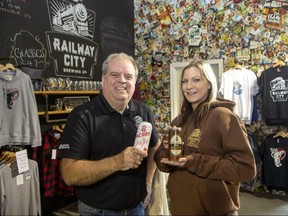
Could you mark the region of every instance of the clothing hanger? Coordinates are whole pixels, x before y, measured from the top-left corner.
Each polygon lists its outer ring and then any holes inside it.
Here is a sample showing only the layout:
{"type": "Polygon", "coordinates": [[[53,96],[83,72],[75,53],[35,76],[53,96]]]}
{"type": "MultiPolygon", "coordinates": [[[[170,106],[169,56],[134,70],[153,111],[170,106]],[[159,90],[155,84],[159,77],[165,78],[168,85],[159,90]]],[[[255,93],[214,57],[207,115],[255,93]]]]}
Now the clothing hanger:
{"type": "Polygon", "coordinates": [[[277,55],[276,59],[276,63],[272,66],[275,67],[279,67],[287,65],[285,64],[285,60],[286,58],[284,53],[283,52],[279,52],[277,55]]]}
{"type": "Polygon", "coordinates": [[[278,67],[285,66],[285,62],[282,61],[278,59],[276,63],[274,65],[273,63],[273,68],[278,67]]]}
{"type": "Polygon", "coordinates": [[[9,166],[16,161],[16,156],[15,152],[10,151],[6,150],[1,153],[0,162],[3,164],[4,163],[9,166]]]}
{"type": "Polygon", "coordinates": [[[4,163],[9,166],[15,162],[16,160],[16,154],[14,154],[18,151],[21,151],[22,149],[22,148],[17,146],[5,145],[0,148],[1,153],[0,158],[0,163],[2,164],[4,163]]]}
{"type": "Polygon", "coordinates": [[[286,138],[288,137],[288,133],[286,131],[280,130],[281,131],[277,132],[278,133],[274,135],[273,138],[281,137],[286,138]]]}
{"type": "Polygon", "coordinates": [[[237,69],[243,69],[243,66],[237,63],[238,64],[235,64],[234,68],[237,69]]]}
{"type": "Polygon", "coordinates": [[[16,69],[12,63],[10,63],[14,61],[13,60],[11,57],[0,57],[0,64],[1,62],[0,66],[0,70],[4,71],[8,69],[15,71],[16,71],[16,69]]]}
{"type": "Polygon", "coordinates": [[[234,59],[234,68],[237,69],[241,69],[245,68],[243,67],[244,63],[243,61],[239,61],[238,59],[234,59]]]}
{"type": "Polygon", "coordinates": [[[6,71],[8,69],[15,71],[17,69],[12,65],[14,64],[8,63],[0,70],[6,71]]]}
{"type": "Polygon", "coordinates": [[[62,133],[63,131],[56,123],[55,126],[54,124],[52,128],[54,132],[55,131],[62,133]]]}

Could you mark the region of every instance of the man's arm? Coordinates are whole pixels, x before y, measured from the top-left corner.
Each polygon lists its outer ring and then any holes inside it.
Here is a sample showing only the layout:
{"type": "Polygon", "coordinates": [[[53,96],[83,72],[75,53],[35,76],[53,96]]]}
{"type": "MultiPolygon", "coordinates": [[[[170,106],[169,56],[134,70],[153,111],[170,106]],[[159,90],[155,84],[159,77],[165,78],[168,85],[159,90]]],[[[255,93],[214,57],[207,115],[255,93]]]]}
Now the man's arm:
{"type": "Polygon", "coordinates": [[[138,149],[134,147],[129,147],[120,153],[114,156],[105,158],[101,160],[94,161],[88,160],[79,160],[67,158],[64,158],[61,160],[60,169],[64,182],[69,186],[85,186],[93,184],[98,182],[104,179],[114,173],[121,170],[124,171],[129,169],[133,169],[138,168],[142,161],[147,155],[145,151],[138,149]]]}
{"type": "Polygon", "coordinates": [[[159,146],[161,142],[160,143],[160,139],[159,139],[156,145],[153,147],[149,149],[149,152],[147,160],[147,168],[146,183],[147,191],[148,193],[145,199],[144,204],[146,207],[149,204],[151,195],[152,189],[153,180],[156,169],[156,164],[153,158],[154,158],[154,154],[157,149],[159,146]]]}

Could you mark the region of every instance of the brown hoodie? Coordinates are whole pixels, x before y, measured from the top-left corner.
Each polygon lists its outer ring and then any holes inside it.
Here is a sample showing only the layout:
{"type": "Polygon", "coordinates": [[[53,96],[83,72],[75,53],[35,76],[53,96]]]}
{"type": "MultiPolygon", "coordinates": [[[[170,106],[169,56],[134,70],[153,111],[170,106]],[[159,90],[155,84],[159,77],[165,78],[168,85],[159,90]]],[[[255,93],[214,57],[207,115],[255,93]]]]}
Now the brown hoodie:
{"type": "MultiPolygon", "coordinates": [[[[167,187],[170,200],[170,210],[173,215],[224,215],[230,212],[236,211],[240,208],[239,195],[240,182],[244,181],[248,181],[254,178],[256,173],[256,169],[254,157],[249,142],[246,131],[245,126],[239,117],[233,112],[234,102],[222,99],[219,99],[211,103],[211,108],[208,115],[203,121],[199,129],[197,129],[191,124],[192,114],[187,120],[183,128],[184,150],[183,155],[188,159],[183,168],[173,167],[159,162],[163,157],[167,157],[168,151],[162,143],[156,152],[154,158],[158,167],[161,171],[170,173],[167,187]]],[[[173,120],[171,125],[177,125],[177,117],[173,120]]]]}

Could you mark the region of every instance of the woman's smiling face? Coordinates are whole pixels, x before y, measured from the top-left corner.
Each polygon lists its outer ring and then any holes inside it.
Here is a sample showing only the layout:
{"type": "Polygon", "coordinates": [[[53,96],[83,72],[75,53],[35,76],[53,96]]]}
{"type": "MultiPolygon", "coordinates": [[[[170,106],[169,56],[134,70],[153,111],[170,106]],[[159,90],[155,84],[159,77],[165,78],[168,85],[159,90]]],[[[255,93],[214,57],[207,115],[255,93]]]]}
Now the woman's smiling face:
{"type": "Polygon", "coordinates": [[[193,67],[186,69],[183,73],[181,84],[183,94],[187,100],[187,101],[191,103],[192,105],[193,110],[195,110],[199,104],[200,103],[207,98],[208,92],[211,87],[210,83],[209,82],[201,72],[199,68],[193,66],[193,67]]]}

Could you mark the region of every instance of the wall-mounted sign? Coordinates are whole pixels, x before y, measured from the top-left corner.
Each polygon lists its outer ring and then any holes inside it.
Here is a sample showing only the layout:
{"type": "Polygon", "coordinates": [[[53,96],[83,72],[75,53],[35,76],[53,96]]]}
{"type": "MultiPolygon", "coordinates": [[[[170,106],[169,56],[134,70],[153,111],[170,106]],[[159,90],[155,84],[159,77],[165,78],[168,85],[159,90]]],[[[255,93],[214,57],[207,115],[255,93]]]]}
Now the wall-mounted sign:
{"type": "Polygon", "coordinates": [[[55,77],[59,78],[64,77],[73,80],[91,80],[100,81],[102,76],[101,69],[102,63],[109,54],[117,52],[124,52],[134,56],[134,0],[128,0],[123,1],[115,0],[107,0],[103,1],[87,0],[39,0],[35,1],[29,0],[0,0],[0,60],[3,65],[8,61],[29,75],[31,78],[36,79],[55,77]]]}
{"type": "Polygon", "coordinates": [[[53,60],[56,76],[84,78],[93,78],[93,74],[94,66],[96,63],[99,45],[92,40],[93,38],[94,28],[96,13],[87,9],[81,1],[74,3],[58,0],[47,0],[51,28],[53,32],[46,32],[49,55],[53,60]]]}

